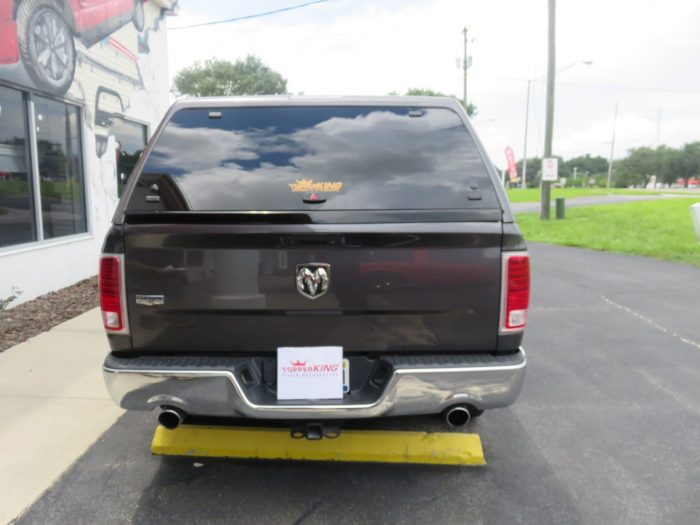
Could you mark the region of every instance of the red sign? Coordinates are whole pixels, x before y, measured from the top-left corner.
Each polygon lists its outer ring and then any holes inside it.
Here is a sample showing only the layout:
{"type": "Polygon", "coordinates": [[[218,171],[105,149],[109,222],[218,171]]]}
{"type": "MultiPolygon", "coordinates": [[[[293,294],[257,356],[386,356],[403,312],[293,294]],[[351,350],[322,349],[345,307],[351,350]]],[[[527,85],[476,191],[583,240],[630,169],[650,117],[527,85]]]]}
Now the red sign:
{"type": "Polygon", "coordinates": [[[505,154],[508,164],[508,171],[511,181],[517,180],[518,176],[517,168],[517,164],[515,160],[514,153],[511,147],[507,146],[505,149],[505,154]]]}

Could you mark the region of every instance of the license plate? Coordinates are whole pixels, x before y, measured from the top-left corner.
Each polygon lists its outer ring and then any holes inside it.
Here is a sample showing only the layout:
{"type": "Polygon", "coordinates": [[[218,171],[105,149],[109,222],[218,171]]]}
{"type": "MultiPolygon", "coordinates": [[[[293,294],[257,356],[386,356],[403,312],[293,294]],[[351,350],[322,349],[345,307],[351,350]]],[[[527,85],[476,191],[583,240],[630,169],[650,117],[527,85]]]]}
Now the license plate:
{"type": "Polygon", "coordinates": [[[307,400],[342,399],[343,395],[349,390],[349,363],[342,356],[342,347],[278,347],[277,352],[277,400],[307,400]]]}

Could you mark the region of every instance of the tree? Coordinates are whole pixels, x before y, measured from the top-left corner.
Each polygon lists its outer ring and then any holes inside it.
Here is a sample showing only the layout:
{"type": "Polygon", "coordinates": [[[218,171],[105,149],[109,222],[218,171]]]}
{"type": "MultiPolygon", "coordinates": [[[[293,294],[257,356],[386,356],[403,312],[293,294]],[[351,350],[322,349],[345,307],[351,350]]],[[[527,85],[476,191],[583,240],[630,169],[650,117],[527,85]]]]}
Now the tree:
{"type": "Polygon", "coordinates": [[[581,175],[588,171],[590,174],[597,173],[606,173],[608,170],[608,160],[601,156],[592,156],[588,154],[580,156],[565,161],[569,169],[573,174],[573,168],[577,167],[577,175],[581,175]]]}
{"type": "Polygon", "coordinates": [[[690,178],[697,178],[700,174],[700,141],[685,144],[682,150],[682,161],[681,163],[679,177],[684,180],[684,187],[688,188],[688,182],[690,178]]]}
{"type": "Polygon", "coordinates": [[[657,181],[665,183],[670,185],[676,183],[683,169],[683,155],[681,150],[680,150],[662,145],[657,148],[657,155],[659,158],[659,173],[657,173],[657,181]]]}
{"type": "MultiPolygon", "coordinates": [[[[539,187],[541,176],[542,158],[538,157],[532,157],[527,159],[527,166],[526,183],[527,187],[534,188],[539,187]]],[[[517,169],[519,174],[522,175],[522,159],[517,164],[517,169]]]]}
{"type": "MultiPolygon", "coordinates": [[[[410,88],[406,93],[407,96],[439,96],[443,97],[447,96],[457,98],[453,95],[447,95],[440,92],[435,91],[431,89],[419,88],[410,88]]],[[[477,107],[473,103],[469,103],[465,108],[463,101],[458,99],[460,103],[466,110],[467,114],[471,117],[475,117],[478,112],[477,107]]]]}
{"type": "Polygon", "coordinates": [[[259,57],[248,55],[245,59],[234,62],[215,59],[207,60],[203,63],[197,62],[192,66],[178,72],[173,82],[173,91],[176,95],[205,96],[260,95],[282,94],[286,92],[287,80],[279,73],[266,66],[259,57]]]}
{"type": "Polygon", "coordinates": [[[646,187],[653,175],[659,175],[661,166],[660,160],[656,150],[646,146],[630,149],[628,157],[616,162],[614,182],[616,187],[622,187],[637,186],[646,187]]]}

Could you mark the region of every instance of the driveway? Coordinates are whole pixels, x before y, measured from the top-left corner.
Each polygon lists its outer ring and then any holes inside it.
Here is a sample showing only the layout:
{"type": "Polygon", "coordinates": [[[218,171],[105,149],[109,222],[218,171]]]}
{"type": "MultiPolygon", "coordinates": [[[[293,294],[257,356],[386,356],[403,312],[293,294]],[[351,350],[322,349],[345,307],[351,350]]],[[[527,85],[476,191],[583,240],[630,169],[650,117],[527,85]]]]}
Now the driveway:
{"type": "MultiPolygon", "coordinates": [[[[600,196],[580,197],[570,198],[566,199],[566,206],[571,207],[612,204],[641,201],[658,200],[672,198],[687,197],[687,195],[669,194],[643,195],[623,195],[609,194],[600,196]]],[[[511,208],[514,213],[533,212],[540,212],[540,201],[537,202],[529,202],[511,203],[511,208]]],[[[552,209],[554,206],[554,199],[552,199],[552,209]]]]}
{"type": "MultiPolygon", "coordinates": [[[[149,450],[155,415],[131,413],[121,417],[17,522],[21,524],[130,523],[414,523],[420,522],[505,524],[520,523],[696,523],[700,510],[700,329],[697,312],[700,301],[700,269],[643,258],[533,244],[534,298],[525,342],[530,366],[522,396],[512,408],[487,412],[470,427],[481,435],[488,465],[482,469],[427,466],[270,462],[151,457],[149,450]]],[[[395,426],[421,426],[445,430],[436,417],[394,422],[395,426]]]]}

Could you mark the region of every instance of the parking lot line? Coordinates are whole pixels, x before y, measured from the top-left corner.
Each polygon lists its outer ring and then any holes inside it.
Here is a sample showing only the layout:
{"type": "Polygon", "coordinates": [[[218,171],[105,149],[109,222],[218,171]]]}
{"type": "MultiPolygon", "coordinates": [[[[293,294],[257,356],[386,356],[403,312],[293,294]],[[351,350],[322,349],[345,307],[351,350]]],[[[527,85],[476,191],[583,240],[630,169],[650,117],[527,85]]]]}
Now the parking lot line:
{"type": "Polygon", "coordinates": [[[153,455],[163,455],[257,459],[277,459],[319,461],[402,463],[476,466],[486,464],[479,434],[390,431],[345,430],[335,439],[308,440],[292,438],[288,429],[272,428],[247,428],[183,425],[174,430],[168,430],[161,426],[156,428],[151,448],[153,455]]]}

